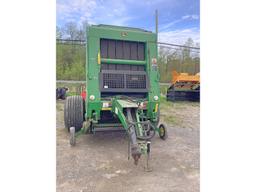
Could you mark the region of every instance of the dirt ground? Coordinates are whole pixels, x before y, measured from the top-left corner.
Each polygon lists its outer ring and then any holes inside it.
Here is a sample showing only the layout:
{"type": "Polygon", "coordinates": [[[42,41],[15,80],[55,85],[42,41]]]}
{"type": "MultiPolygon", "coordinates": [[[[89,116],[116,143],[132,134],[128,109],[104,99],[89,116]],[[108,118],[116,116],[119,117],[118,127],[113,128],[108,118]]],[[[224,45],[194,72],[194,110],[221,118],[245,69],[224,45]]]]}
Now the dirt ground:
{"type": "Polygon", "coordinates": [[[145,158],[141,157],[139,164],[135,166],[132,159],[127,160],[127,138],[125,133],[98,133],[95,135],[81,135],[78,139],[75,147],[69,146],[69,135],[67,131],[64,127],[63,114],[64,101],[57,101],[56,109],[57,127],[56,131],[57,139],[57,192],[198,192],[200,180],[200,164],[199,137],[200,133],[199,118],[200,107],[198,103],[185,102],[173,103],[163,101],[161,104],[161,121],[168,125],[168,139],[164,141],[156,134],[152,141],[150,166],[152,167],[153,172],[144,172],[145,158]]]}

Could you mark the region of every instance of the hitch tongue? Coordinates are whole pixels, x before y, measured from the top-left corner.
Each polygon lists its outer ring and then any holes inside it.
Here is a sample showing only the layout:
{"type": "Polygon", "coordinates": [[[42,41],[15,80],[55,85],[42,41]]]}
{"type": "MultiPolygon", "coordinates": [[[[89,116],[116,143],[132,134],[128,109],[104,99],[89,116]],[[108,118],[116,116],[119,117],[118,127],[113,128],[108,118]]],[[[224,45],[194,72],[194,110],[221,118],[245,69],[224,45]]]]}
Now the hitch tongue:
{"type": "Polygon", "coordinates": [[[112,111],[115,115],[116,114],[123,126],[126,130],[128,134],[129,138],[128,147],[128,160],[130,156],[130,151],[134,160],[134,164],[137,165],[141,155],[141,149],[137,141],[136,129],[137,127],[138,119],[136,118],[138,105],[136,102],[128,100],[114,98],[112,102],[112,111]],[[123,112],[126,110],[126,113],[123,112]]]}
{"type": "Polygon", "coordinates": [[[137,142],[137,138],[135,128],[135,123],[134,125],[132,116],[131,112],[131,109],[129,108],[127,108],[127,119],[130,124],[129,123],[128,132],[130,137],[131,147],[131,154],[134,160],[134,164],[137,165],[138,163],[138,161],[141,155],[141,150],[137,142]]]}

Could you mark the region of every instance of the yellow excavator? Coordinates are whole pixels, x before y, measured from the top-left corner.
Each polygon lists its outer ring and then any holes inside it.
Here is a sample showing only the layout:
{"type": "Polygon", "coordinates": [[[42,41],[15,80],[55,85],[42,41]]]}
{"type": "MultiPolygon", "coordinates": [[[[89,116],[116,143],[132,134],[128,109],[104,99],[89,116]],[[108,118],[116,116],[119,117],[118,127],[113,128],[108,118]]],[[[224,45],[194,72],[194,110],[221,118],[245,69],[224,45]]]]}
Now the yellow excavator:
{"type": "Polygon", "coordinates": [[[200,101],[200,74],[198,73],[194,75],[190,75],[187,73],[179,73],[175,70],[171,72],[172,76],[171,85],[168,89],[167,92],[167,96],[166,96],[168,101],[200,101]]]}

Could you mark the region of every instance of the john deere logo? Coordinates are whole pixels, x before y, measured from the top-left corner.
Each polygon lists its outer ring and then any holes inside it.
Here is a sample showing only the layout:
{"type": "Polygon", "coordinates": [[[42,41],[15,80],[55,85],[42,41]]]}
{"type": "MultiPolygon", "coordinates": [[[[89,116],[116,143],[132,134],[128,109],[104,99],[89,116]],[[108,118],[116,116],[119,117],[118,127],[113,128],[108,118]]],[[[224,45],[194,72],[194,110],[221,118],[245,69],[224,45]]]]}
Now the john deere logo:
{"type": "Polygon", "coordinates": [[[121,36],[124,37],[128,35],[128,33],[126,32],[121,32],[121,36]]]}

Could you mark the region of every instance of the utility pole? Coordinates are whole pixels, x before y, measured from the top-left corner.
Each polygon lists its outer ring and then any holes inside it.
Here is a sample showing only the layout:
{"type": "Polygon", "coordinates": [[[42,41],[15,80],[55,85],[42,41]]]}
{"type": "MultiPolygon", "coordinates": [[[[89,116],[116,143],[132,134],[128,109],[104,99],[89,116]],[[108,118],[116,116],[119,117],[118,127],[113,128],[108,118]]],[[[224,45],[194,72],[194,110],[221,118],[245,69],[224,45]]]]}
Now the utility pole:
{"type": "Polygon", "coordinates": [[[155,13],[155,23],[156,27],[155,25],[155,30],[157,38],[157,43],[158,41],[158,11],[156,8],[155,13]]]}

